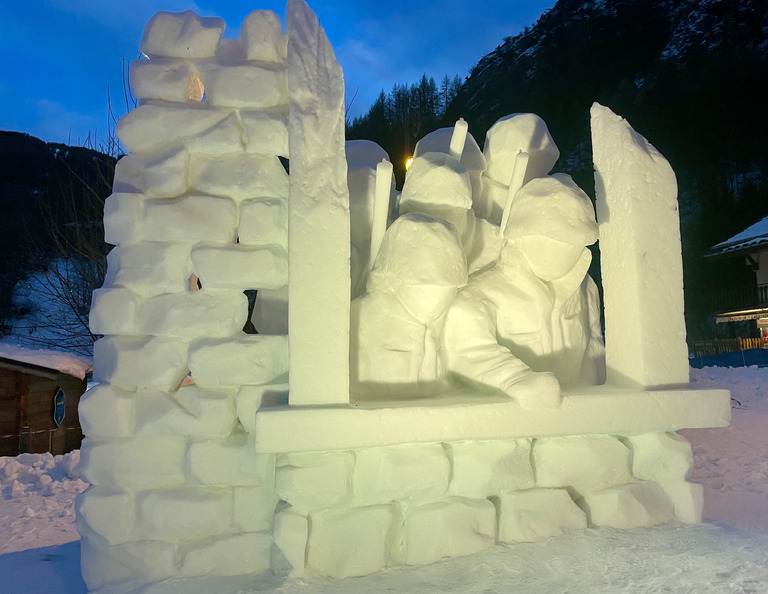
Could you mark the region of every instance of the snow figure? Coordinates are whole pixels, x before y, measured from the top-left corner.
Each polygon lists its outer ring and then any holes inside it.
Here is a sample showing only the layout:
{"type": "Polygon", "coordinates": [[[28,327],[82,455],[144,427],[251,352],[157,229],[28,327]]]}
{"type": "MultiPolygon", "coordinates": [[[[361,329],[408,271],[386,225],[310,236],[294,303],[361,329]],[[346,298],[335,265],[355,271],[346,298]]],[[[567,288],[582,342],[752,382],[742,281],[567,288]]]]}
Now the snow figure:
{"type": "Polygon", "coordinates": [[[345,142],[345,149],[347,164],[347,181],[350,198],[351,271],[351,297],[355,298],[364,292],[371,264],[370,260],[371,240],[373,225],[377,165],[384,159],[389,161],[389,156],[384,149],[374,142],[366,140],[354,140],[345,142]]]}
{"type": "MultiPolygon", "coordinates": [[[[488,166],[483,175],[482,195],[479,202],[488,214],[485,218],[496,224],[500,224],[505,206],[510,198],[509,191],[518,156],[521,152],[529,155],[522,181],[522,185],[534,178],[546,176],[551,170],[559,157],[559,151],[547,128],[546,124],[538,115],[530,113],[519,113],[506,116],[498,120],[487,132],[483,152],[488,166]]],[[[518,188],[513,188],[512,193],[516,192],[518,188]]]]}
{"type": "Polygon", "coordinates": [[[421,212],[449,222],[457,229],[464,250],[469,275],[493,263],[498,257],[500,246],[497,227],[482,219],[477,218],[472,208],[472,188],[469,173],[461,162],[445,153],[439,152],[430,152],[415,158],[407,173],[400,199],[400,213],[421,212]]]}
{"type": "Polygon", "coordinates": [[[443,342],[449,371],[472,384],[497,389],[517,399],[523,407],[557,406],[560,400],[560,384],[600,384],[604,377],[604,349],[601,336],[597,287],[587,273],[592,253],[586,248],[598,239],[593,207],[588,197],[566,174],[533,179],[514,196],[504,234],[506,239],[499,262],[474,277],[458,295],[447,316],[443,342]]]}
{"type": "Polygon", "coordinates": [[[488,214],[484,209],[484,203],[481,202],[482,176],[486,168],[486,160],[474,137],[468,131],[468,127],[462,118],[455,126],[438,129],[428,134],[416,143],[413,155],[414,159],[430,152],[435,152],[449,154],[460,161],[463,166],[467,169],[471,183],[473,208],[475,215],[481,218],[488,219],[488,214]]]}
{"type": "Polygon", "coordinates": [[[351,303],[350,391],[354,397],[408,397],[434,395],[446,389],[446,382],[438,352],[445,315],[457,292],[467,281],[466,263],[457,232],[450,223],[419,213],[412,213],[399,217],[387,231],[369,278],[366,293],[351,303]]]}

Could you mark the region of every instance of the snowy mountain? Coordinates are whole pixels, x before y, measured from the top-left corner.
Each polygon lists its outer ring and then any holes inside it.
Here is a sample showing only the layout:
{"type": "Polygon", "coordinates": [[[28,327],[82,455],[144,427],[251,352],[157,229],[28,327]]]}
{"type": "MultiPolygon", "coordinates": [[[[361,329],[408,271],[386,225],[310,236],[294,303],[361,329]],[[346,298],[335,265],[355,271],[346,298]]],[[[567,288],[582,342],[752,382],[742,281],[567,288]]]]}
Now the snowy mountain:
{"type": "Polygon", "coordinates": [[[559,0],[532,28],[506,40],[477,63],[448,110],[448,122],[463,116],[470,124],[470,130],[481,143],[486,131],[498,118],[513,112],[535,112],[545,120],[562,154],[555,170],[567,172],[590,194],[594,191],[588,113],[595,100],[623,116],[668,158],[677,174],[682,227],[689,335],[707,313],[707,292],[721,285],[750,282],[749,272],[740,261],[705,264],[701,257],[712,246],[767,215],[768,159],[768,112],[764,107],[768,89],[768,3],[764,0],[559,0]]]}
{"type": "MultiPolygon", "coordinates": [[[[666,105],[679,98],[688,86],[696,87],[700,93],[691,104],[695,112],[706,113],[704,106],[711,108],[714,114],[731,115],[743,120],[744,114],[725,112],[733,103],[722,104],[729,92],[750,91],[736,100],[742,108],[760,105],[759,92],[765,90],[766,50],[768,43],[768,4],[763,0],[561,0],[532,27],[514,37],[510,37],[478,62],[452,106],[450,111],[472,117],[475,136],[481,136],[492,123],[512,109],[520,111],[536,108],[552,128],[564,127],[573,116],[583,112],[594,101],[611,103],[628,117],[645,122],[654,130],[663,127],[656,120],[664,105],[651,110],[650,99],[661,99],[666,105]],[[716,74],[725,74],[712,89],[702,85],[716,74]]],[[[701,126],[708,127],[710,122],[700,121],[701,126]]],[[[765,126],[764,115],[758,123],[765,126]]],[[[749,116],[757,115],[749,108],[749,116]]]]}

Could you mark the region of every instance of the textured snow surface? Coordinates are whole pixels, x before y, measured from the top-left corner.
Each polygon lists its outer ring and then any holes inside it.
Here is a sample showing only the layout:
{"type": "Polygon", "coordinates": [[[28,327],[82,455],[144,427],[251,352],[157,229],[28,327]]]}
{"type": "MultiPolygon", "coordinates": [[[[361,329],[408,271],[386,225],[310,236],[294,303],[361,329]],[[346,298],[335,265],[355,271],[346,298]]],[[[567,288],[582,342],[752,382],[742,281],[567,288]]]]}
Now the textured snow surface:
{"type": "Polygon", "coordinates": [[[695,461],[691,479],[704,485],[704,518],[768,536],[768,368],[752,367],[741,368],[706,367],[702,369],[691,369],[691,379],[695,387],[730,389],[732,401],[732,421],[730,427],[692,430],[680,432],[692,443],[695,461]]]}
{"type": "Polygon", "coordinates": [[[5,559],[5,554],[48,545],[64,543],[78,538],[74,525],[74,498],[89,485],[79,479],[78,466],[81,452],[77,450],[63,456],[54,456],[50,454],[23,454],[17,457],[0,457],[0,560],[5,559]]]}
{"type": "MultiPolygon", "coordinates": [[[[768,368],[707,368],[690,370],[694,386],[729,388],[735,403],[731,428],[690,430],[683,432],[693,444],[695,463],[692,479],[705,485],[705,524],[691,527],[677,523],[623,532],[609,529],[572,531],[561,537],[530,543],[499,545],[479,554],[445,560],[423,567],[396,566],[370,576],[337,581],[309,576],[300,581],[275,576],[179,579],[145,588],[109,590],[115,592],[210,594],[245,594],[256,592],[356,594],[360,592],[442,592],[591,593],[597,592],[658,593],[765,593],[768,573],[768,368]]],[[[77,477],[78,451],[64,456],[32,454],[0,459],[0,592],[81,594],[87,591],[79,573],[79,541],[74,525],[73,497],[88,486],[77,477]]]]}

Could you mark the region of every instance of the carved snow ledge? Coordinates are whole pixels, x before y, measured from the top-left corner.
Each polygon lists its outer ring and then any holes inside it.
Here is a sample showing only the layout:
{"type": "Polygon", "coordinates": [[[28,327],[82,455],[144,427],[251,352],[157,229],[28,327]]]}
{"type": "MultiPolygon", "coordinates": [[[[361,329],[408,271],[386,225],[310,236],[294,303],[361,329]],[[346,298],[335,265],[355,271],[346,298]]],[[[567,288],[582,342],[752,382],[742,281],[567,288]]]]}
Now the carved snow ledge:
{"type": "Polygon", "coordinates": [[[730,423],[730,398],[728,390],[660,389],[646,392],[604,384],[565,393],[560,408],[530,410],[503,396],[453,394],[434,399],[379,402],[360,402],[347,406],[300,407],[277,406],[261,408],[256,414],[256,451],[262,453],[338,450],[401,444],[493,439],[551,437],[573,435],[604,434],[625,436],[690,428],[724,427],[730,423]]]}

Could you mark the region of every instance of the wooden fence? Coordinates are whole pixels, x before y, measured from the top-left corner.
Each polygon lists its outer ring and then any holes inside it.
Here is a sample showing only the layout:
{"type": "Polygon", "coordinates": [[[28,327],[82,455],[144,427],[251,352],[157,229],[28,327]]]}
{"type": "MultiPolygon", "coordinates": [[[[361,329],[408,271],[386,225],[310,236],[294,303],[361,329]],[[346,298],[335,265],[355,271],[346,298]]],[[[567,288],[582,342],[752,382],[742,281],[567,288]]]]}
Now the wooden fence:
{"type": "Polygon", "coordinates": [[[693,352],[695,357],[700,357],[753,349],[763,348],[763,342],[761,338],[734,338],[728,339],[699,340],[693,342],[693,352]]]}
{"type": "Polygon", "coordinates": [[[34,430],[25,425],[17,434],[0,435],[0,456],[16,456],[23,453],[37,453],[50,452],[55,455],[63,454],[79,448],[83,437],[80,427],[60,427],[52,429],[34,430]]]}

